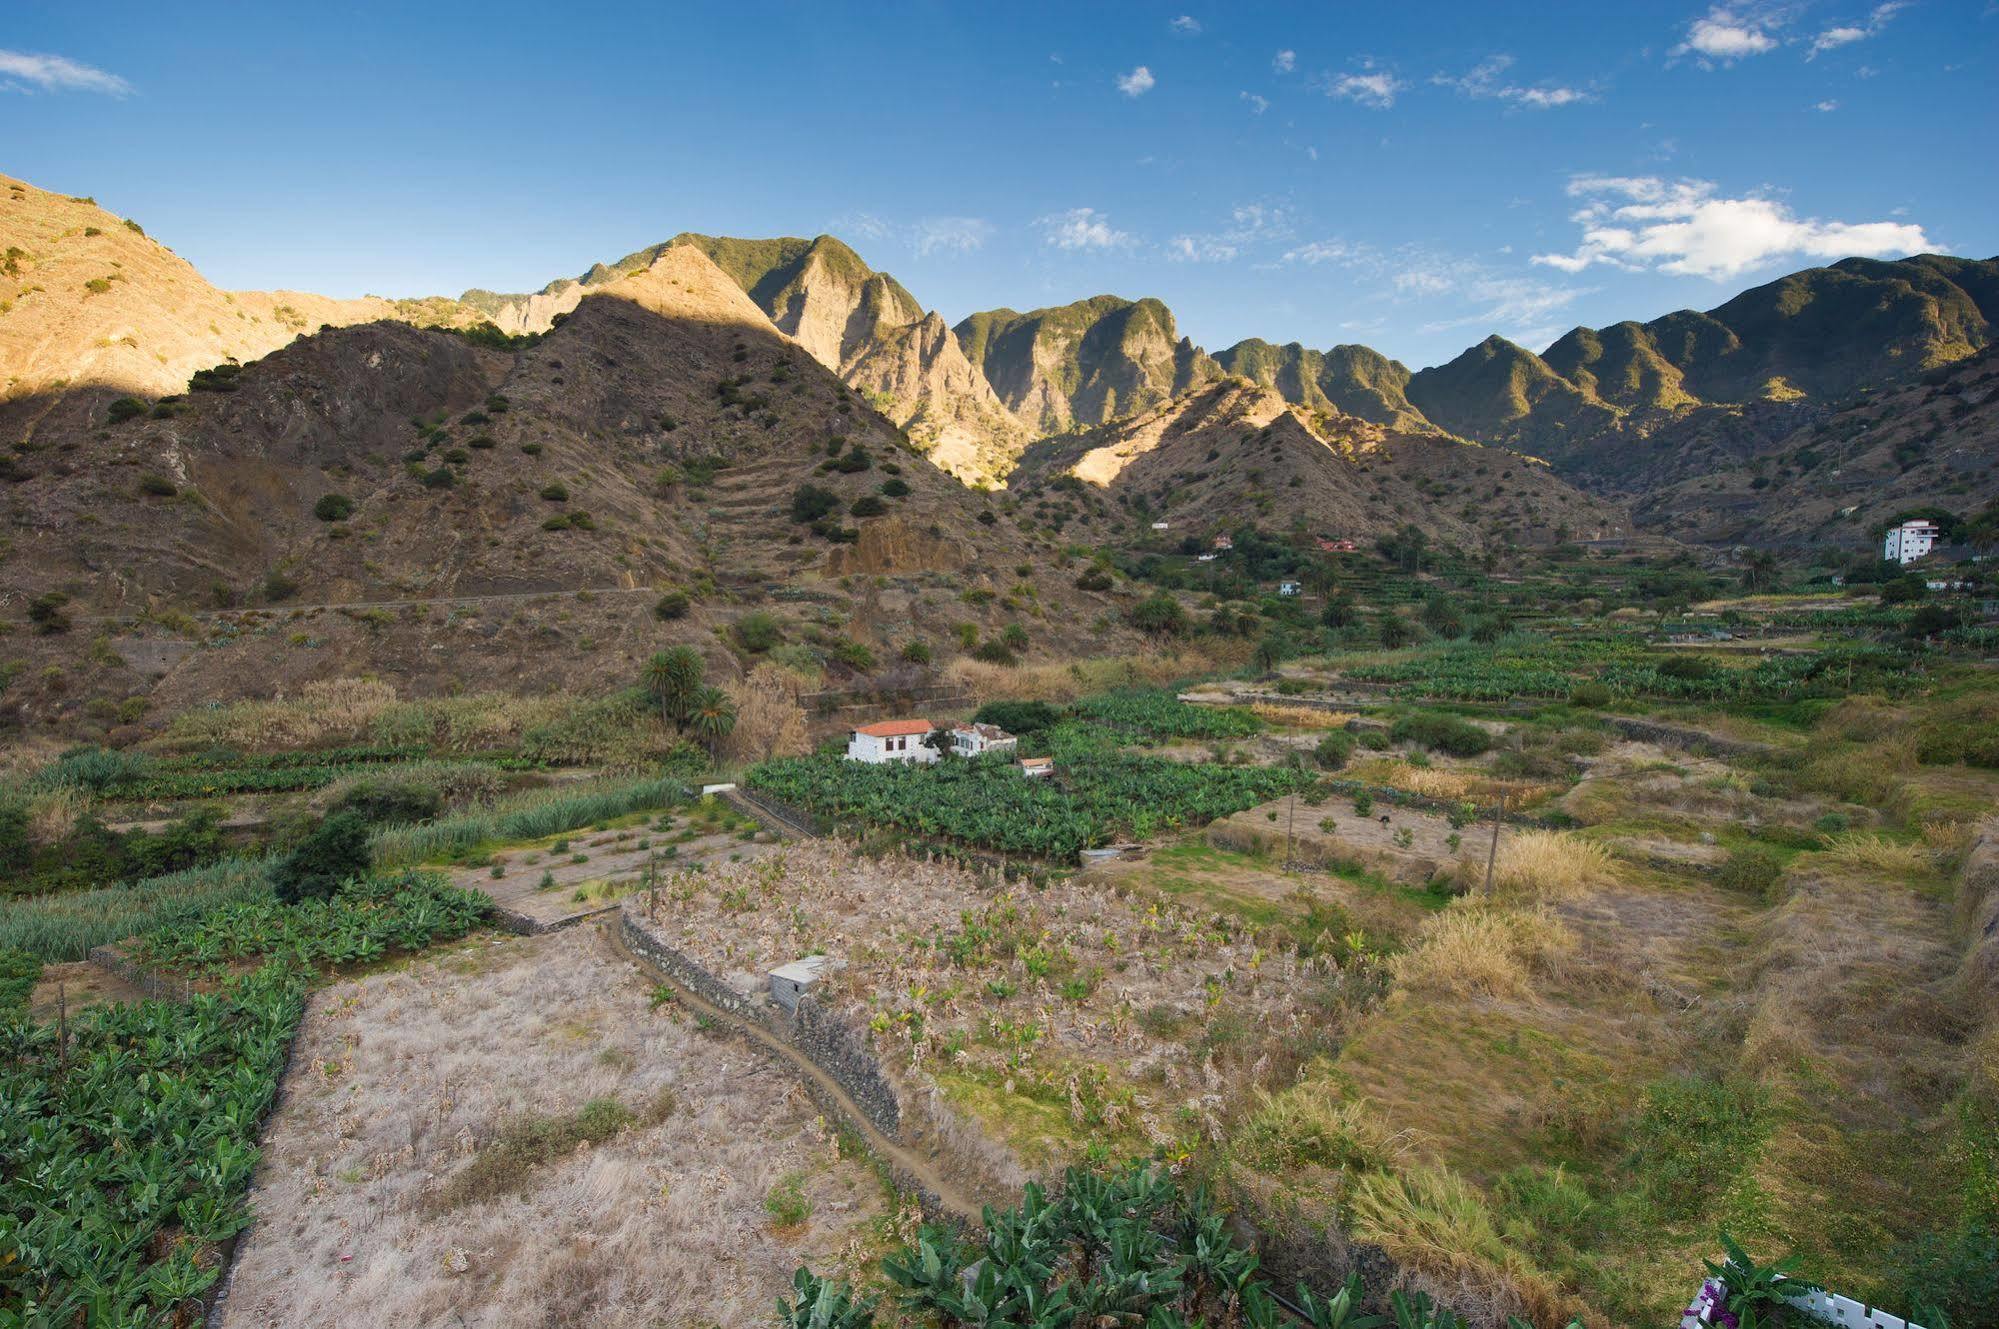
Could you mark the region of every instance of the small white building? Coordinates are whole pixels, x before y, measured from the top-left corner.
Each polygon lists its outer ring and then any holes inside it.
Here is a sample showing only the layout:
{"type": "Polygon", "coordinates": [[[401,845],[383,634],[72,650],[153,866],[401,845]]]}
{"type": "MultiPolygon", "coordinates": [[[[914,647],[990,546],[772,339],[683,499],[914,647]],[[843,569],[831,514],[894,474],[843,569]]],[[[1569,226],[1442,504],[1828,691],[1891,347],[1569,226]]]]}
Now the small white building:
{"type": "Polygon", "coordinates": [[[795,1014],[801,997],[810,993],[827,974],[841,967],[840,963],[823,954],[815,954],[779,967],[769,972],[770,995],[785,1011],[795,1014]]]}
{"type": "Polygon", "coordinates": [[[1054,760],[1050,756],[1021,758],[1017,764],[1022,775],[1029,778],[1047,778],[1054,774],[1054,760]]]}
{"type": "Polygon", "coordinates": [[[1889,530],[1885,539],[1883,559],[1905,565],[1929,554],[1941,532],[1936,524],[1926,520],[1918,519],[1905,522],[1889,530]]]}
{"type": "Polygon", "coordinates": [[[994,724],[966,723],[952,727],[950,738],[952,752],[961,757],[976,757],[989,752],[1014,750],[1018,745],[1018,739],[994,724]]]}
{"type": "Polygon", "coordinates": [[[926,719],[904,719],[878,722],[856,728],[851,733],[846,755],[848,759],[873,764],[881,764],[897,761],[928,763],[938,761],[940,754],[924,741],[932,731],[932,725],[926,719]]]}
{"type": "Polygon", "coordinates": [[[1284,580],[1279,583],[1278,594],[1283,597],[1297,597],[1300,593],[1301,587],[1299,582],[1295,580],[1284,580]]]}
{"type": "Polygon", "coordinates": [[[1150,524],[1153,531],[1164,531],[1169,529],[1170,525],[1167,521],[1157,521],[1150,524]]]}

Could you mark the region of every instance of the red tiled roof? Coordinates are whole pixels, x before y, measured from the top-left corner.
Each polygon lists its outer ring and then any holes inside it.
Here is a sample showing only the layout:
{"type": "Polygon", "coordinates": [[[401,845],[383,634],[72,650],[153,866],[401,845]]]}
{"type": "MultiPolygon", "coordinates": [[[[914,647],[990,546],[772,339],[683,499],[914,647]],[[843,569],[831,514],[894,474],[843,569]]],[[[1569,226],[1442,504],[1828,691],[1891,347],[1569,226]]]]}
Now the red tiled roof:
{"type": "Polygon", "coordinates": [[[878,722],[856,728],[855,733],[876,737],[891,737],[927,734],[933,729],[929,721],[921,719],[909,719],[878,722]]]}

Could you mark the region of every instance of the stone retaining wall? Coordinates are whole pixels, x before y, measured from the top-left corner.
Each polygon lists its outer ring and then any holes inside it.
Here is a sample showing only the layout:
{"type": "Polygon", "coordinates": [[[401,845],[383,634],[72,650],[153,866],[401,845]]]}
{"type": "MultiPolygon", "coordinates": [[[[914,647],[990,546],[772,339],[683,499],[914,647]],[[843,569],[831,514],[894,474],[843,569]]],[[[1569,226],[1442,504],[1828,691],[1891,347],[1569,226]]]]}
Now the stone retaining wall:
{"type": "MultiPolygon", "coordinates": [[[[878,1133],[901,1143],[903,1122],[899,1099],[866,1042],[865,1036],[809,994],[801,996],[796,1015],[788,1015],[759,993],[747,998],[696,961],[657,937],[644,923],[635,906],[621,910],[619,920],[620,936],[628,949],[709,1004],[776,1033],[842,1088],[878,1133]]],[[[934,1198],[925,1194],[924,1201],[934,1207],[934,1198]]]]}
{"type": "Polygon", "coordinates": [[[89,962],[136,988],[151,999],[179,1002],[187,1000],[192,990],[188,980],[166,974],[139,963],[112,946],[100,946],[90,950],[87,955],[89,962]]]}
{"type": "Polygon", "coordinates": [[[1705,752],[1724,757],[1746,757],[1767,756],[1777,750],[1768,744],[1728,739],[1702,731],[1658,722],[1627,717],[1605,716],[1605,723],[1626,738],[1695,753],[1705,752]]]}

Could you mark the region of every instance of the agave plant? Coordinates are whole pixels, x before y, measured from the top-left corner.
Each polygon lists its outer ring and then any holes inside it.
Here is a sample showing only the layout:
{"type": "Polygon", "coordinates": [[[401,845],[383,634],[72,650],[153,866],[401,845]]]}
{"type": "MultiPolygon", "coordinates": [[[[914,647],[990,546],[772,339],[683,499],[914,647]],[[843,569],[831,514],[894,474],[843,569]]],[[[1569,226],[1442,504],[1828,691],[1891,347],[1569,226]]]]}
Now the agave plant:
{"type": "Polygon", "coordinates": [[[1398,1290],[1390,1295],[1391,1321],[1395,1329],[1465,1329],[1465,1321],[1456,1314],[1435,1305],[1428,1293],[1419,1292],[1413,1294],[1398,1290]]]}

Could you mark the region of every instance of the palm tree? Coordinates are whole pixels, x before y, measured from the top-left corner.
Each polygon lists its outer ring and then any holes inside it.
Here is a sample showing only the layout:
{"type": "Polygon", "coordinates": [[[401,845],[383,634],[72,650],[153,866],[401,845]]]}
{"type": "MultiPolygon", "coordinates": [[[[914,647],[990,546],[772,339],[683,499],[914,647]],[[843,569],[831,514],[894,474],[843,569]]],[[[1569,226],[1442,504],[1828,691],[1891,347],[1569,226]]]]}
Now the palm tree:
{"type": "Polygon", "coordinates": [[[1770,585],[1777,575],[1778,565],[1775,555],[1766,550],[1757,550],[1749,553],[1743,560],[1742,582],[1745,589],[1753,591],[1762,589],[1770,585]]]}
{"type": "Polygon", "coordinates": [[[720,741],[731,733],[736,725],[738,714],[734,701],[720,687],[709,686],[698,689],[694,695],[687,722],[707,745],[712,759],[720,741]]]}
{"type": "Polygon", "coordinates": [[[659,700],[663,719],[675,725],[677,731],[684,731],[693,713],[694,706],[701,689],[704,667],[700,654],[691,646],[680,645],[652,655],[641,671],[642,684],[659,700]]]}

